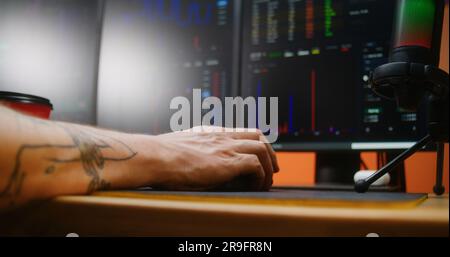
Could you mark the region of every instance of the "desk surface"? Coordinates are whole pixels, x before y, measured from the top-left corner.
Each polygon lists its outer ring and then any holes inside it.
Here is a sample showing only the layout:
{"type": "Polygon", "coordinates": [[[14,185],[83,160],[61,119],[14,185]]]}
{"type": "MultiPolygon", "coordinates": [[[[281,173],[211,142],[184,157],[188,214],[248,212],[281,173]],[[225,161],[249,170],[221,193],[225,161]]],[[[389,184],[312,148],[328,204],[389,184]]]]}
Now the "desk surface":
{"type": "Polygon", "coordinates": [[[2,218],[3,223],[0,223],[0,234],[19,235],[48,235],[63,236],[69,233],[76,233],[82,236],[245,236],[365,236],[370,233],[376,233],[382,236],[449,236],[449,195],[442,197],[430,196],[416,207],[404,208],[359,207],[341,206],[282,205],[271,202],[265,203],[232,201],[222,202],[193,199],[156,199],[140,198],[129,195],[118,196],[119,191],[88,196],[80,196],[62,197],[9,214],[2,218]]]}

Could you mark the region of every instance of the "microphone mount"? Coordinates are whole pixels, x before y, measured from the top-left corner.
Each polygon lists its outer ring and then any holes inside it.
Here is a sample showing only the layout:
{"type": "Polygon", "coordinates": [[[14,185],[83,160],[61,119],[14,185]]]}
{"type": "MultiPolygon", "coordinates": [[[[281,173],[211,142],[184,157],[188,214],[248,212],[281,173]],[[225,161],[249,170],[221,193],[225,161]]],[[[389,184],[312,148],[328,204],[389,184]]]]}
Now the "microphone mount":
{"type": "Polygon", "coordinates": [[[432,143],[436,144],[437,156],[436,183],[433,190],[436,195],[442,195],[445,191],[443,181],[444,143],[449,142],[449,77],[448,73],[434,66],[417,63],[401,62],[393,62],[381,66],[374,70],[370,78],[370,85],[374,91],[386,98],[396,99],[400,108],[412,111],[416,110],[422,97],[426,95],[426,103],[428,111],[428,116],[427,129],[429,134],[420,140],[413,146],[405,151],[393,160],[369,177],[365,179],[357,181],[355,185],[355,191],[362,193],[367,192],[371,184],[396,167],[413,154],[432,143]]]}

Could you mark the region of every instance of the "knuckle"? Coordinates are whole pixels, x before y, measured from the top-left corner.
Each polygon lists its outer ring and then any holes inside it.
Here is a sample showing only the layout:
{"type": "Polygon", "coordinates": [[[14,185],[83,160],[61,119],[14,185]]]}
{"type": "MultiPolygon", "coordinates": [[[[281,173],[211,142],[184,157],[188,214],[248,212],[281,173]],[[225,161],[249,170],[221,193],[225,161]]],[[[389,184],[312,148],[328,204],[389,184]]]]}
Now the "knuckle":
{"type": "Polygon", "coordinates": [[[213,144],[219,144],[223,143],[225,139],[224,136],[221,135],[216,133],[202,132],[199,134],[209,142],[213,144]]]}
{"type": "Polygon", "coordinates": [[[258,136],[263,135],[263,133],[260,129],[256,129],[256,132],[258,136]]]}
{"type": "Polygon", "coordinates": [[[214,155],[228,157],[236,155],[232,148],[229,147],[225,144],[221,144],[215,147],[214,146],[213,153],[214,155]]]}
{"type": "Polygon", "coordinates": [[[249,157],[249,161],[253,168],[258,169],[262,169],[262,166],[260,162],[258,157],[256,155],[252,155],[249,157]]]}
{"type": "Polygon", "coordinates": [[[262,153],[268,152],[267,151],[267,146],[266,148],[265,144],[261,143],[257,143],[257,150],[262,153]]]}

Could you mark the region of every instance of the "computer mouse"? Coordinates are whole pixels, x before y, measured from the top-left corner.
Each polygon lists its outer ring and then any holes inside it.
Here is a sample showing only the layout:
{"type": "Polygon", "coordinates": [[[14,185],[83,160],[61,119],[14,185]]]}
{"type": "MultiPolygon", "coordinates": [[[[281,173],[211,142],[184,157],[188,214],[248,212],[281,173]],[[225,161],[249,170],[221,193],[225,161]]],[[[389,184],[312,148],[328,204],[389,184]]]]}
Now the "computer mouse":
{"type": "Polygon", "coordinates": [[[251,174],[246,174],[248,175],[244,175],[236,177],[230,181],[223,184],[218,187],[210,191],[221,191],[226,192],[239,191],[243,192],[254,191],[261,191],[257,182],[258,181],[255,175],[251,174]]]}

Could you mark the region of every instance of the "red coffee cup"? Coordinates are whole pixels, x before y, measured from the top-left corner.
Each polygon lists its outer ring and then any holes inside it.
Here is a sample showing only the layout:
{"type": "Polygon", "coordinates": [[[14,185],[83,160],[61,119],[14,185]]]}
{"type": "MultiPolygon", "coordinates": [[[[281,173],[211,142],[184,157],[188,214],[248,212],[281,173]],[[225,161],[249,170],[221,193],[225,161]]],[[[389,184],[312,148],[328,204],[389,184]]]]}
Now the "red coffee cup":
{"type": "Polygon", "coordinates": [[[12,92],[0,91],[0,104],[1,104],[24,114],[44,119],[49,119],[52,109],[53,111],[53,106],[49,100],[45,98],[37,96],[31,95],[12,92]]]}

